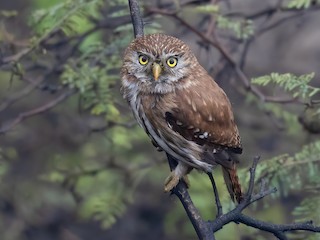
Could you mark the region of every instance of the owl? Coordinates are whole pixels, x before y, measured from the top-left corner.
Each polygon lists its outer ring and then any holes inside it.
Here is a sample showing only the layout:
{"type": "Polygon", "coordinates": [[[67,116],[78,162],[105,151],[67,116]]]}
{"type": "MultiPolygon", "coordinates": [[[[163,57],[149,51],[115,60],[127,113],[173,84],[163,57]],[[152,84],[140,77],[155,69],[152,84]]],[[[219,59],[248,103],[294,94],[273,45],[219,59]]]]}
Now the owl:
{"type": "Polygon", "coordinates": [[[181,179],[187,182],[187,175],[193,168],[205,172],[211,172],[216,165],[222,165],[223,175],[231,198],[240,202],[242,198],[242,193],[236,170],[236,161],[231,156],[235,153],[240,154],[242,150],[238,129],[235,123],[230,101],[224,92],[199,63],[187,44],[177,38],[163,34],[150,34],[133,40],[125,51],[123,65],[121,71],[121,89],[124,97],[129,104],[138,123],[146,132],[155,146],[170,155],[177,161],[176,166],[165,181],[164,191],[168,192],[173,189],[181,179]]]}

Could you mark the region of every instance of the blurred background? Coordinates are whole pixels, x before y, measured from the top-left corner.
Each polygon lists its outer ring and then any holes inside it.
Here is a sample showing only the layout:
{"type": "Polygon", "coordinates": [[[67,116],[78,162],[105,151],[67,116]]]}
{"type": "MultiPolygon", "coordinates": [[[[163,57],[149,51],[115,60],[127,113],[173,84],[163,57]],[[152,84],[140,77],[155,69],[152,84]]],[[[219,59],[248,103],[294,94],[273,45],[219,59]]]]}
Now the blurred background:
{"type": "MultiPolygon", "coordinates": [[[[126,103],[121,97],[119,72],[124,49],[133,38],[133,34],[127,0],[13,0],[0,2],[0,240],[24,240],[149,239],[156,240],[197,239],[194,230],[177,198],[163,192],[163,183],[169,172],[165,155],[156,151],[146,135],[136,124],[126,103]]],[[[231,100],[244,148],[239,165],[242,185],[245,190],[248,182],[248,170],[254,156],[261,155],[261,162],[257,170],[257,180],[266,179],[270,187],[276,186],[278,191],[246,209],[246,214],[272,223],[285,223],[313,219],[316,224],[320,225],[320,170],[320,85],[319,76],[320,44],[320,7],[317,0],[272,0],[264,1],[244,0],[158,0],[148,1],[140,1],[147,33],[163,32],[177,37],[189,44],[202,65],[225,91],[231,100]]],[[[205,174],[193,171],[190,177],[190,194],[204,219],[214,219],[216,212],[210,181],[205,174]]],[[[272,235],[244,226],[230,223],[216,234],[218,240],[239,239],[273,239],[272,235]]],[[[229,197],[218,167],[214,172],[225,212],[235,207],[229,197]]],[[[289,236],[293,239],[320,239],[319,234],[297,233],[289,236]]]]}

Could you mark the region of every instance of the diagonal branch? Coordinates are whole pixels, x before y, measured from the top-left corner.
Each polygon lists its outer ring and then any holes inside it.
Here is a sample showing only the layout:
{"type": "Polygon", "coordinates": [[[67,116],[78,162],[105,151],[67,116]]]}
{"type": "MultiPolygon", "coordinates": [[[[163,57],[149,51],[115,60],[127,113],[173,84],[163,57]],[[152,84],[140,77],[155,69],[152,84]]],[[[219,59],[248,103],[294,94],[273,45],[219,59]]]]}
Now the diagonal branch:
{"type": "MultiPolygon", "coordinates": [[[[188,217],[190,220],[196,232],[199,239],[208,240],[214,240],[215,238],[210,225],[202,219],[198,210],[193,203],[189,194],[187,190],[187,186],[186,185],[183,181],[179,181],[178,185],[172,190],[172,193],[176,195],[178,197],[186,212],[188,217]]],[[[170,167],[173,166],[173,162],[177,161],[171,157],[171,156],[167,154],[168,159],[170,167]]]]}
{"type": "Polygon", "coordinates": [[[10,130],[24,120],[30,117],[35,115],[40,114],[49,110],[57,105],[72,95],[77,91],[74,90],[69,90],[67,91],[56,98],[47,103],[29,111],[24,112],[19,114],[15,119],[6,124],[0,128],[0,134],[3,134],[10,130]]]}

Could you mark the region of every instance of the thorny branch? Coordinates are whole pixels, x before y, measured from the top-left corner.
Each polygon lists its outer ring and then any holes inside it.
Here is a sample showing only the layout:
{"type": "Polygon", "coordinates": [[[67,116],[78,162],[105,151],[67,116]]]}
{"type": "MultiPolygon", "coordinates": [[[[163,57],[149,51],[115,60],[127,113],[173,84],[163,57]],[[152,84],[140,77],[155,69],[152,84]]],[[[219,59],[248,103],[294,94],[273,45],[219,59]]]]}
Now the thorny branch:
{"type": "MultiPolygon", "coordinates": [[[[217,209],[217,217],[212,221],[207,221],[203,220],[198,210],[193,203],[191,198],[188,192],[186,184],[181,180],[171,193],[176,195],[182,203],[188,217],[193,225],[199,239],[208,240],[215,240],[214,233],[230,222],[239,223],[271,233],[280,240],[287,239],[286,233],[298,230],[302,230],[314,232],[320,232],[320,226],[314,226],[312,221],[289,224],[273,224],[250,217],[242,213],[248,206],[266,196],[276,192],[276,188],[267,189],[264,181],[262,181],[259,192],[254,195],[255,177],[256,168],[259,161],[260,157],[255,157],[250,171],[250,177],[248,189],[243,201],[232,210],[224,214],[222,213],[222,209],[217,189],[212,174],[208,173],[210,179],[213,187],[217,209]]],[[[273,97],[265,96],[256,88],[252,87],[248,78],[228,52],[224,48],[213,34],[213,39],[210,38],[210,33],[212,34],[214,30],[208,30],[206,35],[178,16],[176,12],[171,12],[161,9],[152,9],[148,8],[149,13],[156,13],[172,17],[196,34],[202,39],[216,48],[226,59],[234,69],[236,73],[243,83],[246,89],[250,91],[264,102],[277,102],[284,103],[296,101],[295,99],[282,99],[273,97]]],[[[143,35],[143,26],[140,14],[137,10],[138,4],[137,0],[129,0],[129,4],[131,13],[135,37],[139,37],[143,35]]],[[[170,170],[174,167],[175,158],[167,154],[170,170]]]]}

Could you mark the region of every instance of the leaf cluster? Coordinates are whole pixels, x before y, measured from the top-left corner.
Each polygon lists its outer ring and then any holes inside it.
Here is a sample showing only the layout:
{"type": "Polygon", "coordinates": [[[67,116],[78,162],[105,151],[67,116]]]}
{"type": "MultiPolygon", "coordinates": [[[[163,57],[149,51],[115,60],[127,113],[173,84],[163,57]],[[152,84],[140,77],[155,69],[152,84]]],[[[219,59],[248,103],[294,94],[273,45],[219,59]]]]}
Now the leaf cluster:
{"type": "Polygon", "coordinates": [[[70,60],[64,67],[64,70],[61,76],[62,83],[70,88],[76,89],[79,91],[81,99],[81,108],[85,110],[90,110],[91,113],[95,115],[103,115],[108,120],[118,121],[119,116],[119,112],[114,104],[114,99],[116,99],[114,95],[114,88],[115,84],[118,79],[118,70],[120,66],[119,51],[116,47],[111,44],[106,46],[101,43],[97,43],[87,47],[87,48],[79,58],[70,60]]]}
{"type": "MultiPolygon", "coordinates": [[[[68,55],[68,59],[59,68],[57,78],[59,79],[58,84],[65,88],[75,89],[79,97],[79,105],[82,110],[96,116],[101,116],[105,122],[121,123],[120,111],[117,102],[119,98],[119,88],[117,84],[121,62],[122,51],[132,38],[131,30],[124,25],[120,26],[111,33],[103,36],[97,32],[97,23],[106,17],[110,19],[118,16],[129,15],[128,9],[119,7],[127,4],[127,0],[112,0],[107,2],[102,0],[60,0],[48,7],[36,10],[31,15],[29,24],[36,34],[32,40],[32,48],[47,46],[54,46],[56,42],[70,41],[67,50],[74,54],[68,55]],[[105,11],[103,16],[101,11],[105,11]]],[[[80,216],[86,219],[94,219],[101,222],[103,227],[110,227],[125,210],[132,197],[131,190],[135,184],[134,177],[129,177],[131,171],[126,168],[130,165],[115,165],[110,159],[117,155],[117,162],[121,162],[122,158],[127,160],[127,153],[124,149],[130,151],[131,139],[128,135],[128,129],[121,127],[113,128],[106,128],[98,142],[83,144],[82,149],[71,154],[63,153],[55,155],[48,161],[51,165],[47,167],[46,172],[35,176],[38,185],[55,184],[62,188],[69,204],[72,196],[73,204],[71,208],[76,207],[80,216]],[[104,154],[99,153],[101,149],[105,150],[104,154]]],[[[51,194],[63,205],[64,198],[59,198],[56,192],[49,189],[41,188],[43,192],[39,193],[38,202],[42,202],[41,198],[51,194]]],[[[31,189],[27,187],[17,189],[17,194],[24,194],[31,189]]],[[[137,130],[133,129],[132,138],[140,137],[137,130]]],[[[25,182],[30,185],[35,181],[30,179],[25,182]]],[[[30,208],[36,210],[41,204],[30,208]]],[[[29,213],[28,217],[33,218],[34,213],[29,213]]],[[[136,152],[129,157],[135,158],[136,152]]],[[[133,159],[132,165],[137,164],[133,159]]],[[[0,159],[0,173],[2,168],[0,159]]],[[[59,53],[59,47],[55,50],[59,53]]],[[[51,53],[53,57],[55,52],[51,53]]]]}
{"type": "Polygon", "coordinates": [[[276,73],[272,73],[269,75],[267,75],[256,78],[253,78],[251,81],[252,83],[257,85],[264,86],[274,83],[275,85],[280,87],[290,94],[294,97],[299,97],[305,100],[314,96],[319,93],[320,93],[320,88],[314,87],[310,85],[309,86],[310,81],[314,78],[315,74],[314,73],[306,74],[299,76],[289,73],[282,74],[276,73]]]}
{"type": "MultiPolygon", "coordinates": [[[[71,0],[61,2],[49,8],[37,11],[34,17],[34,29],[42,36],[55,31],[61,31],[63,35],[74,40],[77,46],[77,41],[81,40],[80,48],[75,48],[76,52],[63,66],[62,72],[59,77],[64,88],[75,89],[79,95],[79,104],[80,110],[88,112],[92,115],[100,117],[105,121],[107,127],[101,131],[103,135],[102,140],[84,145],[79,153],[72,155],[55,156],[56,164],[49,172],[41,176],[43,180],[59,184],[71,194],[77,205],[79,215],[86,219],[93,219],[99,221],[103,227],[108,228],[123,214],[132,197],[132,192],[140,173],[138,165],[145,161],[144,157],[132,149],[131,143],[137,142],[141,143],[146,139],[145,135],[141,136],[142,131],[135,128],[131,129],[121,126],[127,119],[120,115],[119,92],[119,73],[122,61],[122,51],[132,39],[132,27],[125,24],[113,29],[113,33],[103,36],[97,35],[93,38],[85,34],[92,29],[99,18],[106,17],[110,19],[122,16],[129,15],[128,9],[120,7],[127,4],[127,0],[114,0],[106,2],[101,0],[71,0]],[[102,4],[108,4],[108,8],[102,17],[100,13],[102,4]],[[103,149],[107,154],[107,156],[101,154],[98,149],[103,149]],[[127,162],[129,155],[131,162],[127,162]],[[117,161],[113,161],[116,156],[117,161]]],[[[153,24],[149,26],[148,33],[158,29],[158,25],[153,24]]]]}
{"type": "Polygon", "coordinates": [[[235,33],[236,37],[240,39],[247,39],[253,35],[254,33],[254,28],[252,20],[248,19],[241,19],[237,20],[231,19],[227,17],[220,15],[218,15],[217,18],[217,26],[219,27],[217,28],[230,30],[235,33]]]}
{"type": "Polygon", "coordinates": [[[313,1],[315,0],[291,0],[287,3],[287,7],[290,8],[301,9],[305,9],[309,8],[312,4],[317,3],[317,5],[320,1],[319,0],[313,1]]]}
{"type": "Polygon", "coordinates": [[[311,190],[317,188],[314,186],[319,186],[320,182],[320,178],[319,174],[320,168],[320,141],[316,141],[302,147],[302,149],[296,153],[292,155],[288,154],[283,154],[262,162],[258,165],[256,173],[257,177],[257,181],[264,179],[268,181],[270,185],[275,186],[281,191],[277,193],[284,196],[288,195],[289,191],[302,191],[307,189],[311,191],[311,190]]]}
{"type": "Polygon", "coordinates": [[[254,32],[254,28],[253,21],[249,19],[233,19],[229,17],[224,15],[221,11],[220,6],[216,4],[206,4],[202,5],[199,5],[192,9],[194,12],[202,14],[208,14],[212,15],[215,19],[217,28],[223,30],[227,30],[232,32],[239,39],[247,39],[252,36],[253,36],[254,32]]]}
{"type": "Polygon", "coordinates": [[[66,1],[62,1],[48,8],[39,9],[33,12],[30,19],[30,24],[39,36],[47,35],[52,32],[57,30],[61,31],[68,36],[83,32],[92,26],[91,20],[98,18],[100,14],[99,10],[103,3],[103,0],[68,0],[66,1]]]}

